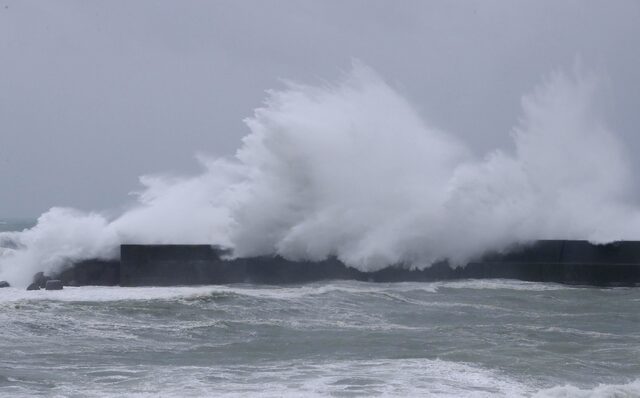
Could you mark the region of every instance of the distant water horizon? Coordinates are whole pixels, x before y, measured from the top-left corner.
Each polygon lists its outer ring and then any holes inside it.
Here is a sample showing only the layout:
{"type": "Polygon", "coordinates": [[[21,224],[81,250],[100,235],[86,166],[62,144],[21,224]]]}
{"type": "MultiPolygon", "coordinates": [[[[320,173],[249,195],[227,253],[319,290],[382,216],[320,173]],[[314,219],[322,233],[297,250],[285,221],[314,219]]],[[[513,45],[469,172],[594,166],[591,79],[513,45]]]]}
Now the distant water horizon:
{"type": "Polygon", "coordinates": [[[0,217],[0,232],[21,231],[25,229],[31,228],[36,225],[37,221],[37,217],[0,217]]]}

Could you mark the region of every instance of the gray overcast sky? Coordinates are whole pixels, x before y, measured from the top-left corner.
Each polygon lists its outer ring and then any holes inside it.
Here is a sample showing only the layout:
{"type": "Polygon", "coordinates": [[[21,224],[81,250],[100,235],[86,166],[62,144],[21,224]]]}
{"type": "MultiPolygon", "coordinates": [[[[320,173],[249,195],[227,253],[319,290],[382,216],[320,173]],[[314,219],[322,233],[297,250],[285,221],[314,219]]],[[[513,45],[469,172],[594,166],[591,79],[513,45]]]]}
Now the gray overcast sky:
{"type": "Polygon", "coordinates": [[[60,1],[0,0],[0,216],[36,216],[55,204],[86,209],[114,209],[127,201],[126,193],[136,189],[138,175],[161,172],[190,173],[198,169],[194,154],[231,155],[248,130],[242,122],[264,98],[264,89],[281,87],[280,77],[309,82],[334,79],[357,58],[372,67],[412,101],[426,119],[466,140],[478,153],[510,144],[509,131],[519,115],[519,98],[553,69],[571,66],[578,55],[585,65],[607,75],[609,82],[606,100],[609,124],[621,134],[634,154],[640,149],[640,39],[640,2],[636,1],[248,1],[123,0],[119,1],[60,1]]]}

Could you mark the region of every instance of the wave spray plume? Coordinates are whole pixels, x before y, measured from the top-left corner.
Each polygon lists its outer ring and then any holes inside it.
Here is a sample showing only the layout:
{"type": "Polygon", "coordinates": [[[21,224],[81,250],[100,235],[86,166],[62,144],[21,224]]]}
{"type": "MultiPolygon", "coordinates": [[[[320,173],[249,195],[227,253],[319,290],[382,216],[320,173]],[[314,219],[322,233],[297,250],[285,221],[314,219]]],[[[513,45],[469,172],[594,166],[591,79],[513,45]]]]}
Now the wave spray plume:
{"type": "Polygon", "coordinates": [[[374,270],[398,263],[422,268],[444,258],[458,265],[489,250],[504,250],[512,244],[545,238],[582,239],[598,242],[640,238],[639,210],[632,205],[633,182],[624,150],[616,135],[607,128],[596,104],[599,79],[576,68],[572,74],[554,73],[522,101],[522,117],[512,132],[513,151],[496,150],[479,158],[459,139],[428,124],[407,101],[366,65],[357,64],[338,84],[317,86],[288,83],[285,89],[270,91],[265,102],[246,122],[250,132],[233,158],[200,159],[204,171],[191,177],[142,176],[143,188],[132,208],[116,218],[64,208],[53,208],[41,216],[34,228],[19,232],[0,233],[0,278],[25,286],[36,271],[51,273],[83,258],[116,258],[120,243],[193,243],[222,245],[233,249],[235,257],[278,254],[290,259],[322,260],[332,255],[360,270],[374,270]]]}

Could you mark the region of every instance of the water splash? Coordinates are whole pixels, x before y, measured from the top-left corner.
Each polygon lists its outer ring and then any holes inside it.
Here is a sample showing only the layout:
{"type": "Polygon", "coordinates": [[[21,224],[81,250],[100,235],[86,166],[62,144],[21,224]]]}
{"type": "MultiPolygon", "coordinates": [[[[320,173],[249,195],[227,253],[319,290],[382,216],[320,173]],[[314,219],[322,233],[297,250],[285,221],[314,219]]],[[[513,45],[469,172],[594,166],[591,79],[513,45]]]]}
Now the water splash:
{"type": "Polygon", "coordinates": [[[42,215],[34,228],[19,232],[0,233],[0,278],[15,284],[26,284],[35,271],[51,272],[81,258],[114,258],[120,243],[204,243],[232,247],[236,256],[279,254],[288,258],[320,260],[332,255],[361,270],[375,270],[396,262],[422,268],[444,257],[458,265],[486,251],[506,248],[513,243],[544,238],[586,239],[597,242],[640,238],[640,212],[630,204],[633,183],[623,147],[615,134],[607,128],[597,105],[598,77],[576,68],[572,73],[556,72],[522,100],[522,117],[512,132],[514,150],[496,150],[479,159],[459,139],[428,124],[408,102],[367,66],[355,64],[351,72],[335,85],[313,86],[287,82],[286,89],[270,91],[264,105],[245,121],[250,130],[233,158],[200,159],[204,171],[192,177],[142,176],[142,188],[132,209],[113,219],[97,213],[86,213],[57,207],[42,215]]]}

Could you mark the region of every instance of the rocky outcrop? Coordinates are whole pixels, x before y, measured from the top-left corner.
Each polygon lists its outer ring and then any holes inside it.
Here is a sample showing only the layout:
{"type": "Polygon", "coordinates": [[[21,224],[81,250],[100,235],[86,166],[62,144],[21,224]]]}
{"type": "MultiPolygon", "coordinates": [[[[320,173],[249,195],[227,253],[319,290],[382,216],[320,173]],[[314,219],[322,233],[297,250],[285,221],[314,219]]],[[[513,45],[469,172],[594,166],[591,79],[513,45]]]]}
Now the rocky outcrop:
{"type": "Polygon", "coordinates": [[[10,284],[6,281],[0,281],[0,288],[5,288],[10,287],[10,284]]]}
{"type": "Polygon", "coordinates": [[[45,288],[46,284],[47,281],[51,279],[50,277],[46,276],[45,276],[43,272],[37,272],[33,277],[33,283],[35,283],[40,289],[45,288]]]}
{"type": "Polygon", "coordinates": [[[46,288],[47,282],[51,280],[51,278],[47,276],[44,275],[44,272],[39,272],[35,274],[34,275],[32,279],[34,281],[28,286],[26,290],[30,291],[33,290],[38,290],[46,288]]]}

